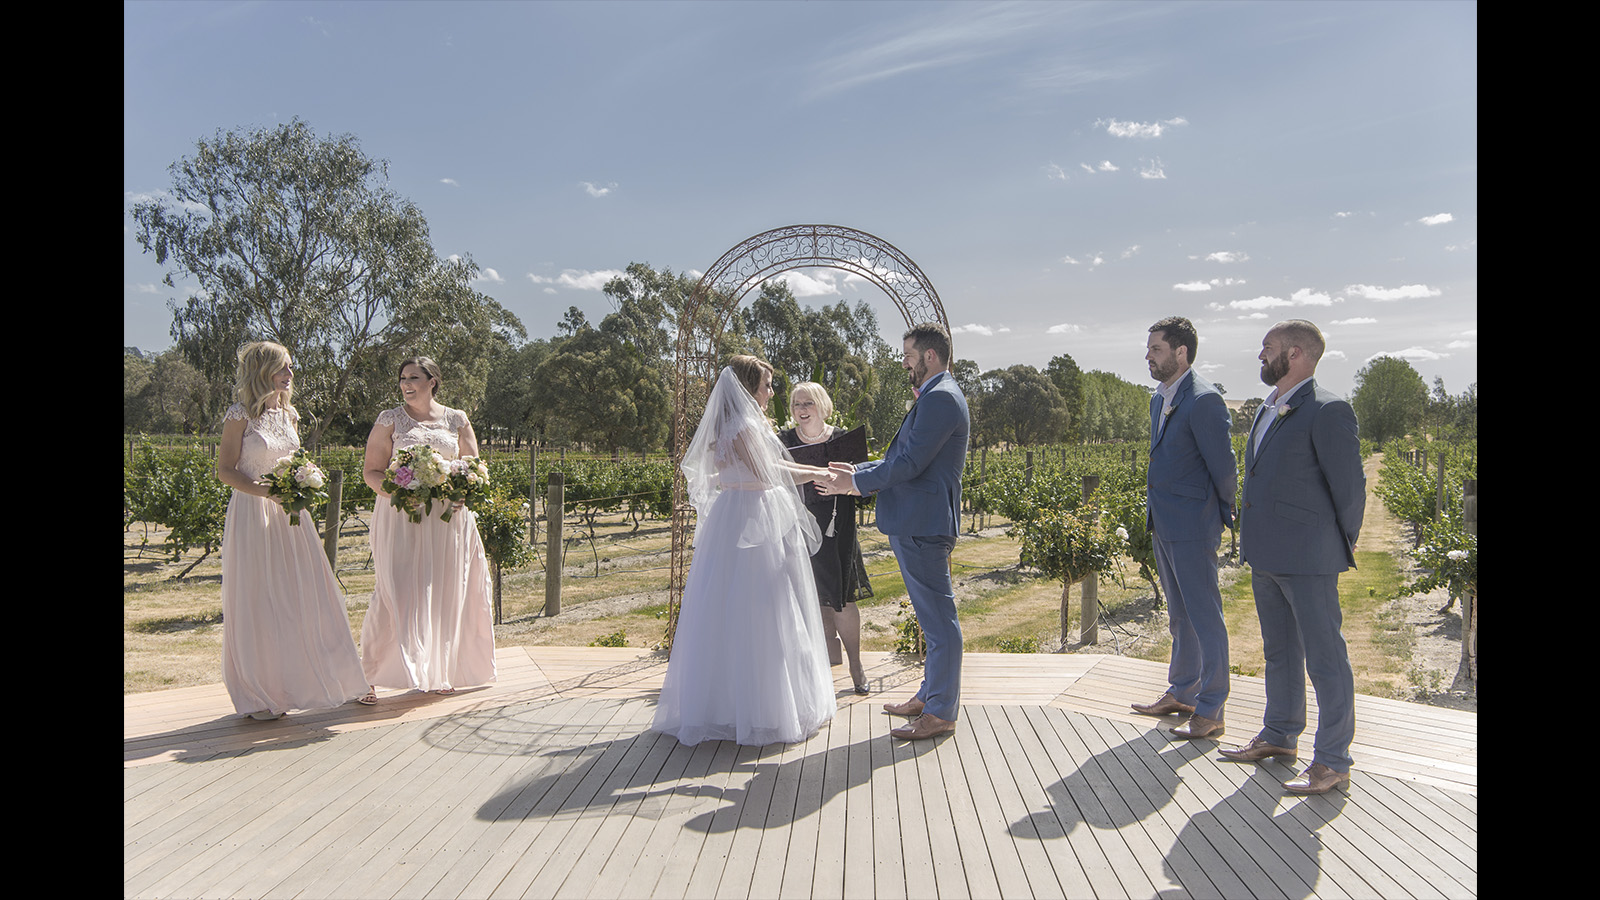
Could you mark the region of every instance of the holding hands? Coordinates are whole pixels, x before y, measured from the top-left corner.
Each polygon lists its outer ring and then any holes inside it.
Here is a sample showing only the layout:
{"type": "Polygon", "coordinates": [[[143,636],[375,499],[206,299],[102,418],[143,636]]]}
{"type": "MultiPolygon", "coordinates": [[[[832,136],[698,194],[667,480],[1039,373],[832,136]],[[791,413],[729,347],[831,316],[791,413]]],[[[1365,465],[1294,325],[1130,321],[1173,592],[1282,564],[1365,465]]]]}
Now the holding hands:
{"type": "Polygon", "coordinates": [[[817,479],[816,483],[819,493],[823,496],[852,495],[860,493],[854,488],[853,481],[854,466],[849,463],[836,461],[831,463],[827,475],[817,479]]]}

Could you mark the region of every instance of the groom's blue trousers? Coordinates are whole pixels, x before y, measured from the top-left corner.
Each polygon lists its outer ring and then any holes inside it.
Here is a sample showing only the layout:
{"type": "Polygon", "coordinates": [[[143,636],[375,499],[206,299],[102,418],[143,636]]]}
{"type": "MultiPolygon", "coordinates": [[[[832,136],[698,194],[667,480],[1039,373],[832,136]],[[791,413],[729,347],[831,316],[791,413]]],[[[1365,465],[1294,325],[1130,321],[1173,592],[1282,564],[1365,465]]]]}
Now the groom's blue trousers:
{"type": "Polygon", "coordinates": [[[962,635],[957,615],[949,566],[950,555],[956,543],[955,536],[914,536],[888,535],[889,542],[898,562],[911,603],[926,642],[923,682],[915,694],[925,703],[924,712],[948,721],[955,721],[959,713],[960,672],[962,657],[962,635]]]}

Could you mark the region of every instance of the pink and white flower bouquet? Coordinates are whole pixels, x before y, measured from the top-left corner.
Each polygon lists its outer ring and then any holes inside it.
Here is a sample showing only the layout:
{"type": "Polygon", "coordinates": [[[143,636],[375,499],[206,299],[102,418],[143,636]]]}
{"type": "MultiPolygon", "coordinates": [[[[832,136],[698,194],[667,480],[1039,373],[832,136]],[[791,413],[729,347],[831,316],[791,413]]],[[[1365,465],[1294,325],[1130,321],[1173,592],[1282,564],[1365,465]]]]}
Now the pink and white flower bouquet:
{"type": "Polygon", "coordinates": [[[289,515],[291,524],[297,527],[300,523],[300,512],[328,503],[326,486],[329,479],[304,448],[278,460],[272,472],[260,476],[268,484],[269,496],[278,502],[289,515]]]}
{"type": "MultiPolygon", "coordinates": [[[[433,500],[446,498],[450,461],[443,458],[428,445],[420,444],[398,450],[385,473],[384,490],[389,492],[391,504],[406,513],[411,522],[420,523],[424,515],[431,514],[433,500]]],[[[448,522],[449,510],[441,518],[448,522]]]]}

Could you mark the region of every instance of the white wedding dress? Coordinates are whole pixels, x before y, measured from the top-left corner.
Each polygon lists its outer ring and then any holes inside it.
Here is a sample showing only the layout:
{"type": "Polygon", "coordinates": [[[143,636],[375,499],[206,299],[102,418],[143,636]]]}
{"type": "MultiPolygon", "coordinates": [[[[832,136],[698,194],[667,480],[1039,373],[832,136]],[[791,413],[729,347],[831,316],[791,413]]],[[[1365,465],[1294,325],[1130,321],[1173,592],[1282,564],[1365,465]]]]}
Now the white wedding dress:
{"type": "MultiPolygon", "coordinates": [[[[440,518],[451,504],[437,501],[419,523],[413,523],[386,498],[379,497],[374,512],[370,538],[376,579],[372,598],[361,632],[362,663],[369,683],[378,687],[438,691],[491,683],[496,680],[491,582],[486,557],[473,513],[468,508],[455,512],[448,523],[440,518]]],[[[438,422],[418,423],[402,407],[381,412],[376,422],[393,426],[393,450],[426,443],[447,460],[459,457],[459,432],[469,421],[462,411],[447,408],[438,422]]]]}
{"type": "MultiPolygon", "coordinates": [[[[330,566],[309,510],[301,513],[299,526],[293,525],[277,501],[234,491],[227,507],[222,548],[223,681],[237,712],[247,713],[334,708],[365,694],[367,689],[346,612],[345,599],[330,566]]],[[[294,417],[283,409],[270,409],[252,420],[241,404],[233,404],[223,418],[245,421],[238,471],[253,477],[269,474],[280,459],[300,448],[294,417]]]]}
{"type": "Polygon", "coordinates": [[[725,369],[700,427],[721,433],[698,433],[683,464],[699,516],[692,562],[653,728],[691,746],[705,740],[732,740],[744,745],[798,742],[811,736],[835,716],[836,702],[809,556],[819,541],[814,518],[804,507],[794,483],[781,474],[775,462],[784,452],[752,399],[725,369]],[[738,416],[715,416],[711,408],[720,401],[737,410],[738,416]],[[738,394],[725,392],[726,380],[738,394]],[[737,408],[741,396],[749,408],[737,408]]]}

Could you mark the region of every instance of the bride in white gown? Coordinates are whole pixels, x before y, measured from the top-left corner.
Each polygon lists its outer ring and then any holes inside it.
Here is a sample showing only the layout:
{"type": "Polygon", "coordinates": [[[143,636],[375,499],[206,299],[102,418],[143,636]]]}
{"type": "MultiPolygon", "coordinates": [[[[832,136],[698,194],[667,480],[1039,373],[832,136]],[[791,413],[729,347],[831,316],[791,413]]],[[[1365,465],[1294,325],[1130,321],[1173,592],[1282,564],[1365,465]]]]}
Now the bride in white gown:
{"type": "Polygon", "coordinates": [[[821,540],[814,518],[805,508],[796,485],[828,477],[828,470],[796,464],[781,445],[763,411],[773,392],[771,366],[753,357],[736,355],[720,373],[699,426],[681,464],[698,518],[694,555],[653,728],[691,746],[705,740],[733,740],[746,746],[806,740],[835,716],[836,702],[810,561],[821,540]]]}

